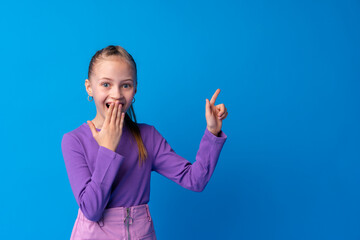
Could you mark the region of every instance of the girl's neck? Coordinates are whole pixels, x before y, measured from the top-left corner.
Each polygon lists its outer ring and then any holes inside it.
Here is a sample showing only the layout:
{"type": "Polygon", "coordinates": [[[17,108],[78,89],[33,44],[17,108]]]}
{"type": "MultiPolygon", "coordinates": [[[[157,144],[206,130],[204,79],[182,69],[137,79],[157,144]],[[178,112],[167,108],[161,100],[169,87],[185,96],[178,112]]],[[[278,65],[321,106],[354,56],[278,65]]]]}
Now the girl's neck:
{"type": "Polygon", "coordinates": [[[97,129],[101,129],[103,124],[104,120],[100,120],[97,115],[92,121],[91,119],[91,121],[95,126],[97,129]]]}
{"type": "MultiPolygon", "coordinates": [[[[92,120],[91,121],[95,126],[95,128],[100,129],[102,128],[104,121],[104,119],[99,119],[99,117],[97,116],[92,120]]],[[[124,121],[123,125],[123,129],[126,128],[126,122],[124,121]]]]}

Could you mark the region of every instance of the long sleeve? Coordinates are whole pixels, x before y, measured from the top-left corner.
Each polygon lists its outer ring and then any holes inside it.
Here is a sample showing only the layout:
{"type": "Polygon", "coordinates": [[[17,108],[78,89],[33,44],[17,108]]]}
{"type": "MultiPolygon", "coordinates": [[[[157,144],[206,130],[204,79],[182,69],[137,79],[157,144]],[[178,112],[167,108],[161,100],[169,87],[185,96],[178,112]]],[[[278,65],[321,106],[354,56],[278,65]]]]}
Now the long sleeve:
{"type": "Polygon", "coordinates": [[[61,144],[62,151],[68,176],[72,190],[79,207],[83,213],[89,220],[94,221],[100,220],[103,212],[110,198],[111,192],[111,187],[115,177],[124,159],[122,155],[116,153],[105,147],[99,146],[93,172],[91,173],[85,157],[85,150],[83,145],[76,136],[66,133],[63,137],[61,144]]]}
{"type": "Polygon", "coordinates": [[[193,164],[184,158],[176,154],[175,152],[158,131],[153,127],[154,158],[153,163],[152,170],[155,171],[173,181],[185,188],[196,192],[200,192],[204,190],[214,171],[222,148],[227,138],[226,134],[221,131],[217,137],[206,129],[200,143],[199,149],[196,156],[196,160],[193,164]]]}

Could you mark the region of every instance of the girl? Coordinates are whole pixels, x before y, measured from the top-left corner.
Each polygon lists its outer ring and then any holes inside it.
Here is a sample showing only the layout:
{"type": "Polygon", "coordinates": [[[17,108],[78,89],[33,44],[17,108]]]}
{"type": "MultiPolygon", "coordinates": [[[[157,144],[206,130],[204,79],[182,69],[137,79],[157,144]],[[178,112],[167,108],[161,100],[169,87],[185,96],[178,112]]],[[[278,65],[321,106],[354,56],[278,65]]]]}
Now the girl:
{"type": "Polygon", "coordinates": [[[148,205],[150,192],[150,179],[151,171],[155,171],[185,188],[198,192],[203,191],[209,180],[215,168],[222,148],[227,138],[226,134],[221,131],[222,121],[228,114],[224,104],[214,105],[220,89],[216,90],[210,101],[206,98],[205,113],[207,125],[196,156],[196,161],[192,164],[184,158],[178,155],[174,151],[154,126],[143,123],[137,123],[133,106],[137,89],[137,71],[135,62],[131,55],[122,47],[111,45],[96,52],[91,60],[85,85],[89,101],[94,101],[97,113],[94,119],[63,135],[61,146],[64,160],[71,187],[79,208],[77,217],[71,235],[71,240],[84,239],[156,239],[155,231],[148,205]]]}

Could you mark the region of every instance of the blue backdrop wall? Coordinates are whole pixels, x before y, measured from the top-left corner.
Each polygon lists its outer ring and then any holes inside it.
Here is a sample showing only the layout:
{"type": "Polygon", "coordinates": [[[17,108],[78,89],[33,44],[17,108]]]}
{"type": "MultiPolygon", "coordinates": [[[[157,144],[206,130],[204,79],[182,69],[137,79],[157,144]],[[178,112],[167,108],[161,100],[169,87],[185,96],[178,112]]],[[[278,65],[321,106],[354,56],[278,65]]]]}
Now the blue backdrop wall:
{"type": "Polygon", "coordinates": [[[268,1],[262,0],[240,1],[66,1],[18,1],[11,3],[0,2],[1,100],[1,196],[0,239],[69,239],[78,208],[69,184],[60,146],[63,134],[94,118],[96,112],[93,102],[88,102],[84,84],[90,59],[96,51],[111,44],[121,45],[131,53],[137,62],[139,83],[135,106],[138,121],[154,125],[178,154],[193,162],[205,127],[205,99],[210,98],[217,88],[222,89],[216,104],[224,103],[230,113],[223,123],[223,130],[228,136],[213,176],[203,192],[197,193],[185,189],[156,173],[152,174],[150,207],[159,239],[360,239],[360,233],[360,126],[360,25],[360,1],[268,1]]]}

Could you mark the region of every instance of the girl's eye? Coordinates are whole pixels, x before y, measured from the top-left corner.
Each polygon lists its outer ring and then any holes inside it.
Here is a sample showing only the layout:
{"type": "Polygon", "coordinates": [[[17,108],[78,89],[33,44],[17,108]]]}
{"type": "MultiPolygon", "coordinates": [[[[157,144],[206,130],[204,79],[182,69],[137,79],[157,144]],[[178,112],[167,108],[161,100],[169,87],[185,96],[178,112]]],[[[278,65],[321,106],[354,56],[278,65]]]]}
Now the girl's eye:
{"type": "MultiPolygon", "coordinates": [[[[109,83],[102,83],[102,86],[107,87],[109,86],[109,83]]],[[[124,88],[130,88],[131,86],[131,84],[126,84],[122,85],[127,87],[124,88]]]]}

